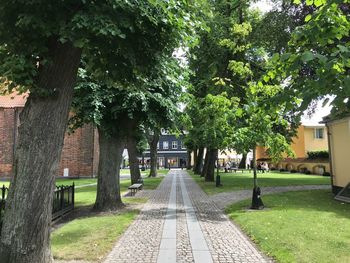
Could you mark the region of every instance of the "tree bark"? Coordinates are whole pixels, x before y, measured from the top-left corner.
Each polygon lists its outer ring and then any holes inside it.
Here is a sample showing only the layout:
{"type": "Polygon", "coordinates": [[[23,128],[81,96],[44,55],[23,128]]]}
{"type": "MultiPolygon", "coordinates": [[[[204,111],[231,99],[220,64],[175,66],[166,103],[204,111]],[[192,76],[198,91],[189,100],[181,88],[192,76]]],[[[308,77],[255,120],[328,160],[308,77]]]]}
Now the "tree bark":
{"type": "Polygon", "coordinates": [[[192,153],[189,149],[187,152],[187,165],[186,169],[189,170],[190,170],[192,166],[191,165],[192,157],[192,153]]]}
{"type": "Polygon", "coordinates": [[[217,154],[217,149],[210,149],[209,152],[209,157],[206,172],[205,177],[205,181],[210,182],[214,182],[215,180],[215,166],[217,154]]]}
{"type": "Polygon", "coordinates": [[[200,177],[204,177],[206,176],[209,162],[210,154],[210,150],[207,148],[205,156],[203,168],[200,174],[202,176],[200,177]]]}
{"type": "Polygon", "coordinates": [[[204,149],[205,148],[201,147],[198,149],[198,153],[196,163],[194,169],[194,173],[200,175],[202,170],[202,166],[204,153],[204,149]]]}
{"type": "Polygon", "coordinates": [[[157,177],[157,159],[158,155],[157,151],[157,147],[159,140],[159,132],[154,132],[154,134],[150,136],[148,141],[150,148],[150,172],[149,177],[157,177]]]}
{"type": "Polygon", "coordinates": [[[61,153],[76,77],[81,55],[81,51],[73,46],[70,42],[63,44],[53,39],[49,45],[49,63],[39,67],[39,73],[36,82],[37,87],[47,92],[48,96],[40,96],[38,92],[32,91],[20,116],[20,126],[18,130],[18,142],[16,148],[13,173],[9,194],[6,201],[6,207],[1,236],[0,251],[0,263],[47,263],[53,261],[50,248],[50,228],[55,177],[61,153]]]}
{"type": "Polygon", "coordinates": [[[193,153],[193,167],[192,167],[194,171],[195,166],[196,168],[198,153],[198,149],[196,148],[194,148],[193,153]]]}
{"type": "Polygon", "coordinates": [[[246,165],[247,153],[243,153],[242,156],[242,158],[239,164],[238,168],[243,169],[247,168],[246,167],[246,165]]]}
{"type": "Polygon", "coordinates": [[[253,151],[253,176],[254,188],[258,187],[257,186],[257,169],[256,154],[256,147],[254,147],[252,151],[253,151]]]}
{"type": "Polygon", "coordinates": [[[129,135],[127,141],[127,148],[129,157],[129,161],[131,180],[131,184],[135,184],[136,183],[141,179],[141,175],[139,167],[138,152],[137,146],[137,142],[134,136],[133,135],[129,135]]]}
{"type": "Polygon", "coordinates": [[[120,194],[120,168],[123,159],[122,155],[125,145],[125,139],[121,136],[112,136],[107,133],[102,129],[99,129],[99,145],[100,149],[98,173],[97,192],[94,210],[101,211],[111,211],[116,210],[123,206],[120,194]]]}

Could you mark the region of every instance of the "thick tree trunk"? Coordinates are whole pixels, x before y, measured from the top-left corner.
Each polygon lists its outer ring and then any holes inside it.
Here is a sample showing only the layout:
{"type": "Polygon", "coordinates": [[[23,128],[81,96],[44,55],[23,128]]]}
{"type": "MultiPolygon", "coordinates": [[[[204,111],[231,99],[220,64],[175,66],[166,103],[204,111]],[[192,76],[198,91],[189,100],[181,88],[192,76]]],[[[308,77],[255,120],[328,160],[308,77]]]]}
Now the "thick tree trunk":
{"type": "Polygon", "coordinates": [[[194,171],[195,166],[196,167],[198,155],[198,149],[196,148],[194,148],[193,153],[193,167],[192,167],[194,171]]]}
{"type": "Polygon", "coordinates": [[[206,173],[205,176],[205,181],[210,182],[214,182],[215,180],[215,166],[217,154],[217,149],[211,149],[209,152],[209,156],[206,173]]]}
{"type": "Polygon", "coordinates": [[[200,177],[205,177],[207,173],[208,166],[210,157],[210,150],[207,148],[205,156],[203,168],[200,174],[202,176],[200,177]]]}
{"type": "Polygon", "coordinates": [[[201,147],[198,149],[198,153],[195,167],[194,168],[194,173],[200,175],[202,170],[202,166],[204,153],[204,149],[205,148],[201,147]]]}
{"type": "Polygon", "coordinates": [[[257,186],[257,169],[256,154],[256,147],[254,147],[253,150],[253,176],[254,188],[258,187],[257,186]]]}
{"type": "Polygon", "coordinates": [[[137,146],[137,142],[134,136],[133,137],[132,135],[128,137],[127,142],[127,148],[129,157],[129,161],[131,180],[131,184],[135,184],[136,183],[141,179],[141,175],[139,167],[138,152],[137,146]]]}
{"type": "Polygon", "coordinates": [[[36,83],[43,91],[47,91],[49,95],[45,97],[33,92],[29,95],[26,105],[20,116],[20,126],[18,132],[18,141],[15,155],[13,176],[9,193],[6,203],[6,208],[1,235],[0,252],[0,263],[47,263],[53,261],[50,249],[50,227],[55,176],[58,166],[67,124],[68,115],[72,99],[76,77],[81,55],[81,51],[68,42],[63,44],[53,41],[49,44],[50,59],[48,64],[40,68],[36,83]]]}
{"type": "Polygon", "coordinates": [[[97,190],[96,201],[94,206],[94,210],[101,211],[112,211],[117,209],[123,206],[120,194],[120,168],[123,159],[122,155],[125,145],[125,139],[121,136],[111,136],[101,129],[99,129],[99,145],[100,149],[99,160],[98,177],[97,190]]]}
{"type": "Polygon", "coordinates": [[[189,149],[187,152],[187,165],[186,169],[189,170],[190,170],[192,166],[191,165],[192,157],[192,153],[189,149]]]}
{"type": "Polygon", "coordinates": [[[155,132],[148,140],[150,148],[150,172],[149,177],[156,177],[157,175],[157,157],[158,159],[157,147],[159,140],[159,132],[155,132]]]}
{"type": "Polygon", "coordinates": [[[243,153],[242,156],[242,158],[239,164],[238,168],[243,169],[247,168],[246,167],[246,165],[247,153],[243,153]]]}

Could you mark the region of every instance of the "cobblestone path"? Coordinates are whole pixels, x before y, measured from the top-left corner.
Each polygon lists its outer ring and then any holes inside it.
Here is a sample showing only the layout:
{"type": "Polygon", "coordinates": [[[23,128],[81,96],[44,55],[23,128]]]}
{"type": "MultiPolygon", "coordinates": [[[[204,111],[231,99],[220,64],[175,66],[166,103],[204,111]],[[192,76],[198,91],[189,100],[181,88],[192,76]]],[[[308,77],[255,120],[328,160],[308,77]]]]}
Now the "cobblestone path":
{"type": "Polygon", "coordinates": [[[185,171],[177,170],[172,170],[153,193],[135,221],[118,241],[114,248],[107,258],[105,263],[143,262],[148,263],[185,263],[190,262],[203,263],[255,262],[259,263],[271,261],[261,253],[257,249],[244,234],[240,231],[201,189],[185,171]]]}

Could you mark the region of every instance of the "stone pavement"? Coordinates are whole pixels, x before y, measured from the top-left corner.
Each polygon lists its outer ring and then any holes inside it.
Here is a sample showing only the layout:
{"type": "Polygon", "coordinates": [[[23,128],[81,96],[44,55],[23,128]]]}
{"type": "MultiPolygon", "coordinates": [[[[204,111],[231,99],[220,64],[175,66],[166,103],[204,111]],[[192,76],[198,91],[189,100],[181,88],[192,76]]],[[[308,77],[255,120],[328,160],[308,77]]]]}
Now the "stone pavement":
{"type": "Polygon", "coordinates": [[[223,213],[216,205],[200,188],[185,171],[177,170],[172,170],[164,179],[156,191],[154,191],[149,200],[145,205],[137,218],[118,241],[113,249],[106,259],[105,263],[143,262],[148,263],[174,263],[178,262],[213,263],[244,262],[271,262],[271,260],[264,256],[250,241],[223,213]]]}

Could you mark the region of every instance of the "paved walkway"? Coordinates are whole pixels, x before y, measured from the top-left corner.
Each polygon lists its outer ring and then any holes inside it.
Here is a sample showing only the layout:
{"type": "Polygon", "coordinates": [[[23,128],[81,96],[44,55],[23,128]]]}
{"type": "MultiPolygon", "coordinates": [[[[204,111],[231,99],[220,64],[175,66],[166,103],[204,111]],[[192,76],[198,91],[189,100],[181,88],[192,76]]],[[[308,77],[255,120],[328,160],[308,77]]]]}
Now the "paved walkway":
{"type": "MultiPolygon", "coordinates": [[[[227,206],[234,203],[251,198],[252,196],[252,190],[238,190],[233,192],[226,192],[213,195],[209,197],[220,209],[224,209],[227,206]]],[[[303,185],[301,186],[288,186],[266,187],[261,187],[262,199],[264,195],[278,193],[294,191],[315,190],[331,190],[330,185],[303,185]]]]}
{"type": "Polygon", "coordinates": [[[112,251],[108,256],[105,263],[127,263],[131,262],[160,263],[193,262],[200,263],[253,262],[260,263],[269,261],[227,217],[208,197],[185,171],[173,171],[168,174],[143,208],[138,217],[119,240],[112,251]]]}

